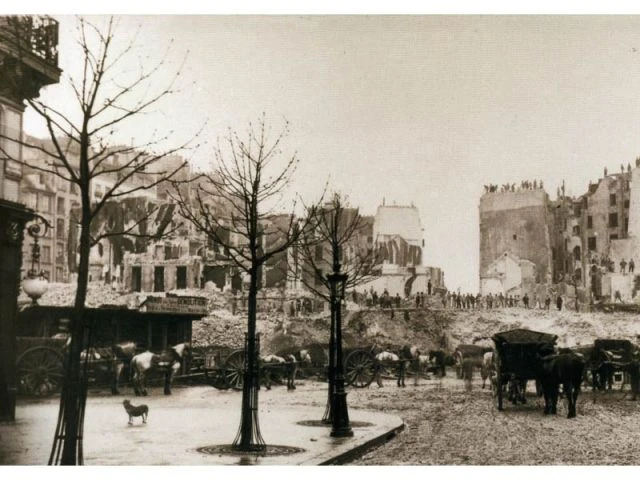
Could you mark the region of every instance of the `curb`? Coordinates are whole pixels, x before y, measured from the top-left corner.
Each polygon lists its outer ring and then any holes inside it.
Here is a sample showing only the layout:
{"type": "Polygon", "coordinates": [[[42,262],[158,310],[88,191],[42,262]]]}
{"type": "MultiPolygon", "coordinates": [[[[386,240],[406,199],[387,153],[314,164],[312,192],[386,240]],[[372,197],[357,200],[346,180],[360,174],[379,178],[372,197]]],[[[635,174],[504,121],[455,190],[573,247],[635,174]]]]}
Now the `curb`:
{"type": "Polygon", "coordinates": [[[402,424],[385,433],[374,438],[348,451],[331,458],[320,463],[318,465],[322,466],[325,465],[341,465],[357,458],[361,456],[368,451],[373,449],[391,440],[399,433],[403,431],[405,427],[404,421],[402,424]]]}

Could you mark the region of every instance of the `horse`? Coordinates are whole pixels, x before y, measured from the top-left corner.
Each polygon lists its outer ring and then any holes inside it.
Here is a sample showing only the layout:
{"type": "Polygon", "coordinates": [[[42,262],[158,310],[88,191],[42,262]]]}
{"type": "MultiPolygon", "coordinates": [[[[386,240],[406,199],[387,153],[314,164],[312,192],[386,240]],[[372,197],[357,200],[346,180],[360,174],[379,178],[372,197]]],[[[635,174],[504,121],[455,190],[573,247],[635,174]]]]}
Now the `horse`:
{"type": "MultiPolygon", "coordinates": [[[[400,356],[392,352],[382,351],[375,354],[375,373],[376,381],[379,387],[382,388],[383,384],[381,376],[383,368],[394,368],[399,369],[400,361],[400,356]]],[[[400,375],[399,373],[397,383],[399,387],[401,386],[400,375]]]]}
{"type": "Polygon", "coordinates": [[[484,354],[481,368],[482,388],[483,389],[485,388],[486,380],[489,378],[490,388],[493,388],[493,378],[496,374],[496,370],[494,360],[494,351],[489,351],[484,354]]]}
{"type": "MultiPolygon", "coordinates": [[[[137,347],[135,342],[125,341],[106,348],[92,347],[81,351],[80,356],[81,362],[87,362],[93,370],[100,369],[104,373],[109,375],[111,384],[111,391],[112,395],[119,395],[119,380],[125,364],[130,362],[136,352],[137,347]]],[[[71,341],[70,336],[62,350],[67,351],[71,341]]]]}
{"type": "Polygon", "coordinates": [[[559,389],[559,385],[562,384],[564,393],[566,394],[568,402],[568,413],[567,418],[574,418],[576,415],[576,405],[583,377],[585,362],[581,357],[572,353],[563,353],[561,354],[548,355],[541,358],[541,372],[539,377],[545,402],[544,414],[556,414],[559,389]]]}
{"type": "Polygon", "coordinates": [[[483,355],[492,350],[490,347],[474,344],[460,344],[454,351],[453,355],[455,362],[457,379],[463,379],[463,365],[466,359],[471,361],[471,368],[475,367],[480,368],[482,367],[483,355]]]}
{"type": "Polygon", "coordinates": [[[432,365],[431,369],[433,373],[442,377],[446,376],[446,366],[449,365],[456,364],[452,356],[443,350],[429,350],[428,354],[429,356],[429,360],[432,365]]]}
{"type": "Polygon", "coordinates": [[[163,373],[165,377],[164,388],[164,395],[171,395],[171,386],[173,378],[180,368],[183,361],[191,355],[191,345],[188,343],[181,343],[163,351],[158,354],[147,351],[134,356],[131,361],[131,371],[134,390],[136,396],[147,395],[146,384],[146,377],[150,371],[157,371],[163,373]]]}
{"type": "Polygon", "coordinates": [[[113,365],[112,388],[111,386],[112,395],[119,395],[119,380],[125,364],[131,364],[131,361],[135,355],[137,350],[137,343],[130,341],[125,341],[112,346],[111,351],[113,355],[113,365]]]}
{"type": "MultiPolygon", "coordinates": [[[[277,370],[286,369],[287,360],[283,357],[278,355],[268,354],[260,357],[261,368],[260,369],[261,379],[268,391],[271,389],[271,382],[277,370]]],[[[289,378],[287,378],[287,385],[289,390],[289,378]]]]}
{"type": "Polygon", "coordinates": [[[286,361],[287,389],[291,390],[295,389],[295,380],[301,364],[311,366],[313,362],[309,349],[293,349],[289,350],[284,350],[277,352],[277,355],[283,357],[286,361]]]}

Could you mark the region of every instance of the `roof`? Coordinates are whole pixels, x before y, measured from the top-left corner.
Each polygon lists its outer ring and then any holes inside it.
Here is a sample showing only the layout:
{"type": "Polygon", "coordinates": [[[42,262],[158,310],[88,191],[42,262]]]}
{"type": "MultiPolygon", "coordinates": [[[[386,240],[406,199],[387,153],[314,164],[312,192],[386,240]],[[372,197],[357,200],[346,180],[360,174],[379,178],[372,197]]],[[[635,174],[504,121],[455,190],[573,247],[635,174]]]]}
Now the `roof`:
{"type": "Polygon", "coordinates": [[[555,344],[558,337],[556,335],[524,329],[516,329],[497,333],[492,336],[493,341],[497,346],[505,343],[512,344],[516,343],[521,344],[555,344]]]}
{"type": "Polygon", "coordinates": [[[417,208],[412,206],[387,206],[383,205],[378,207],[375,217],[373,229],[374,239],[381,235],[398,235],[410,242],[421,242],[423,235],[419,212],[417,208]]]}

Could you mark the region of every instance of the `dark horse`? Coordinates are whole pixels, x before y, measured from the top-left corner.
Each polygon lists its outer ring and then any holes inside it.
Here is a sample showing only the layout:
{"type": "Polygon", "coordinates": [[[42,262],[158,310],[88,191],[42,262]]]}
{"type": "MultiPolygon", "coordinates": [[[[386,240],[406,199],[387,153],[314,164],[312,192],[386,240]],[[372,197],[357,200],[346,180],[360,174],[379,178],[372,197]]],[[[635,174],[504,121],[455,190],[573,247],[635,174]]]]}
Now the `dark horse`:
{"type": "Polygon", "coordinates": [[[427,370],[432,372],[436,375],[442,377],[446,376],[446,366],[453,366],[455,363],[453,356],[443,350],[428,350],[429,361],[431,365],[427,370]]]}
{"type": "Polygon", "coordinates": [[[582,381],[585,366],[585,362],[582,357],[572,353],[561,353],[563,354],[549,355],[541,358],[540,374],[539,377],[545,402],[544,414],[556,414],[558,396],[560,383],[563,387],[563,391],[566,395],[568,400],[568,413],[567,418],[574,418],[576,415],[576,405],[582,381]]]}
{"type": "Polygon", "coordinates": [[[146,385],[146,376],[149,372],[154,370],[163,373],[165,378],[164,387],[164,395],[171,395],[171,386],[173,378],[180,368],[184,359],[191,355],[191,347],[189,343],[181,343],[157,354],[147,351],[134,356],[131,361],[131,370],[133,383],[136,396],[143,395],[147,395],[146,385]]]}
{"type": "Polygon", "coordinates": [[[126,342],[122,342],[111,347],[111,351],[113,356],[113,373],[111,390],[113,395],[119,394],[119,380],[125,364],[130,366],[132,360],[136,353],[137,345],[131,341],[126,342]]]}

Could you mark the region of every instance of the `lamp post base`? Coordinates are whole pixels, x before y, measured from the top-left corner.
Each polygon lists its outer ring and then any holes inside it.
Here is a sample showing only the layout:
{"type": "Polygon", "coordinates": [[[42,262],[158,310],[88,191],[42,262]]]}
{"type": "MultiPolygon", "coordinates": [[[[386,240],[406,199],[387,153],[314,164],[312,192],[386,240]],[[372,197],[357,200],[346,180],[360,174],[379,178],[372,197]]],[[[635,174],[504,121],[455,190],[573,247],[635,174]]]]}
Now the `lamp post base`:
{"type": "Polygon", "coordinates": [[[333,421],[330,436],[335,437],[347,437],[355,435],[350,425],[346,400],[346,392],[343,390],[335,393],[334,396],[333,421]]]}

